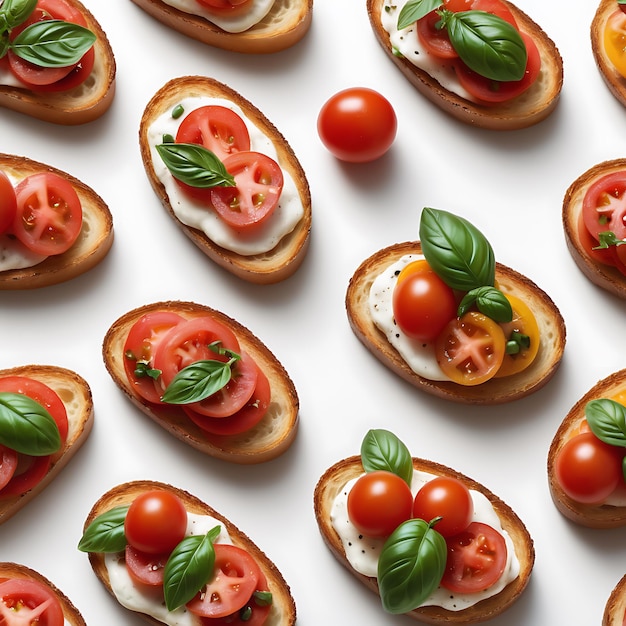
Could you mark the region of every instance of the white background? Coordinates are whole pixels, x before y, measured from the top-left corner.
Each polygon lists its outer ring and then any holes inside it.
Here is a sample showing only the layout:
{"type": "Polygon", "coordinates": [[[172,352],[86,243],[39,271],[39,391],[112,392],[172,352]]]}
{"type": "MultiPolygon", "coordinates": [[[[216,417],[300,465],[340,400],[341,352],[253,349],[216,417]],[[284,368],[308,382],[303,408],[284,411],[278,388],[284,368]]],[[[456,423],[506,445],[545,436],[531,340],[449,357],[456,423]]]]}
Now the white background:
{"type": "Polygon", "coordinates": [[[494,132],[470,128],[446,116],[414,90],[385,55],[372,34],[363,0],[317,0],[309,36],[291,50],[269,56],[249,56],[212,49],[165,28],[127,0],[85,1],[109,36],[117,58],[117,94],[111,110],[99,120],[82,127],[60,127],[2,110],[0,150],[43,161],[77,176],[103,196],[114,216],[116,242],[108,257],[95,270],[68,283],[30,292],[0,293],[0,368],[30,363],[54,364],[74,369],[90,383],[97,413],[90,439],[45,492],[0,528],[0,560],[16,560],[41,571],[70,596],[90,625],[144,623],[117,605],[93,576],[86,556],[75,549],[86,516],[96,498],[116,484],[133,479],[157,479],[191,491],[236,523],[275,561],[293,590],[301,626],[352,624],[409,624],[409,618],[385,615],[377,599],[336,562],[321,540],[313,514],[312,490],[325,468],[358,450],[368,428],[385,427],[395,432],[415,455],[447,464],[485,484],[516,510],[534,537],[537,559],[530,585],[515,607],[491,622],[494,626],[538,624],[599,625],[606,598],[626,570],[626,530],[597,531],[580,528],[565,520],[553,507],[546,483],[546,456],[552,436],[571,405],[598,380],[626,365],[622,302],[585,280],[567,252],[561,225],[561,203],[567,186],[598,161],[625,156],[626,111],[609,93],[594,64],[588,35],[596,3],[577,0],[567,3],[519,0],[518,5],[540,23],[557,45],[564,59],[565,80],[559,107],[547,121],[521,132],[494,132]],[[529,276],[551,295],[566,320],[568,339],[562,367],[548,386],[527,399],[495,408],[470,408],[429,397],[395,377],[364,349],[349,329],[343,301],[349,278],[360,262],[379,248],[417,237],[420,210],[427,205],[464,215],[487,235],[499,261],[529,276]],[[139,155],[137,135],[142,110],[154,92],[172,77],[199,73],[221,79],[257,105],[288,138],[309,177],[314,211],[311,247],[303,265],[293,278],[274,286],[251,286],[217,268],[193,246],[161,208],[148,183],[139,155]],[[132,407],[109,379],[101,358],[101,340],[111,323],[130,308],[165,299],[192,300],[217,308],[238,319],[260,337],[283,363],[296,385],[301,403],[299,436],[284,457],[260,466],[237,466],[208,458],[172,438],[132,407]],[[339,163],[323,148],[316,131],[317,112],[332,93],[349,86],[370,86],[387,96],[397,112],[399,132],[391,152],[376,163],[353,166],[339,163]]]}

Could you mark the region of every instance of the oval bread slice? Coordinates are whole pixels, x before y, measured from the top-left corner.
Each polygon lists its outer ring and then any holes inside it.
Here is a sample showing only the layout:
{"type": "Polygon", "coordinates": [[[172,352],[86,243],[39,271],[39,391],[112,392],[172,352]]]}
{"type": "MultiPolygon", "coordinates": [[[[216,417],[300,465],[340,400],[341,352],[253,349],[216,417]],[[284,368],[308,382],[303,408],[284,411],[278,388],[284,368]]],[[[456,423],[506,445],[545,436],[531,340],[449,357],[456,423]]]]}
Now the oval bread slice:
{"type": "Polygon", "coordinates": [[[623,626],[624,620],[626,613],[626,576],[623,576],[612,591],[606,604],[601,626],[623,626]]]}

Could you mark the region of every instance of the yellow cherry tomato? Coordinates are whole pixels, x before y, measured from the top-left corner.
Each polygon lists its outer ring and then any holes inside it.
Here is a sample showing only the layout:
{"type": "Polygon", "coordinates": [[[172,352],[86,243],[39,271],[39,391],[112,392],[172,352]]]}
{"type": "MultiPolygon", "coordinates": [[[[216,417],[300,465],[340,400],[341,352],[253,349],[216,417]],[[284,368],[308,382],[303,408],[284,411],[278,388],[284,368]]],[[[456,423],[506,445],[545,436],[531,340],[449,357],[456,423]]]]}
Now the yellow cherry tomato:
{"type": "Polygon", "coordinates": [[[400,272],[397,279],[397,285],[401,282],[406,278],[413,274],[428,271],[432,271],[429,263],[424,259],[420,259],[413,261],[409,262],[400,272]]]}
{"type": "Polygon", "coordinates": [[[604,48],[607,56],[617,71],[621,76],[626,77],[626,14],[618,8],[615,12],[610,15],[607,21],[604,32],[604,48]]]}

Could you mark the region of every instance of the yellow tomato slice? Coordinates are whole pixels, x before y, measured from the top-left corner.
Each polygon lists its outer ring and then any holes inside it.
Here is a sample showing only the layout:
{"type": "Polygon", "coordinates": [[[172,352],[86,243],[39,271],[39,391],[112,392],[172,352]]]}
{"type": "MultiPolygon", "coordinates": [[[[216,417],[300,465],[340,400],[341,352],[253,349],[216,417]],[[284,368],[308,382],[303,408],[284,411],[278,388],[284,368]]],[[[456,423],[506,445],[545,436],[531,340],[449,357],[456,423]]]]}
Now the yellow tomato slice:
{"type": "Polygon", "coordinates": [[[626,406],[626,389],[624,389],[611,396],[610,400],[611,399],[625,406],[626,406]]]}
{"type": "Polygon", "coordinates": [[[608,58],[621,76],[626,77],[626,14],[618,9],[608,17],[604,33],[604,48],[608,58]]]}

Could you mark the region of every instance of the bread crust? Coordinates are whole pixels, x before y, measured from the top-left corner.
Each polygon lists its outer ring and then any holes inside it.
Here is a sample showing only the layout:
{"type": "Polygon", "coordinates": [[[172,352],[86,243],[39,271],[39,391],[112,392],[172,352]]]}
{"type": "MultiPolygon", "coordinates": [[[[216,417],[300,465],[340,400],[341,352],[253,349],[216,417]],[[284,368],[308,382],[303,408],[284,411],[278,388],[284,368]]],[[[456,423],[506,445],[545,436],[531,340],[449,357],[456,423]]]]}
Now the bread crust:
{"type": "Polygon", "coordinates": [[[89,29],[97,36],[94,44],[95,60],[92,72],[85,82],[71,90],[53,93],[36,92],[23,87],[0,85],[0,106],[5,107],[44,121],[61,125],[78,125],[88,123],[102,116],[111,106],[115,92],[116,63],[112,48],[106,34],[91,12],[78,0],[65,0],[71,5],[80,11],[85,18],[89,29]]]}
{"type": "MultiPolygon", "coordinates": [[[[471,624],[481,622],[499,615],[515,602],[528,584],[535,560],[534,542],[524,524],[514,511],[498,497],[481,484],[450,468],[434,462],[414,457],[413,465],[416,470],[427,472],[441,476],[452,477],[461,481],[469,488],[480,492],[489,499],[500,519],[504,530],[511,536],[520,565],[520,573],[517,579],[509,584],[498,594],[461,611],[451,611],[440,607],[428,606],[419,608],[407,613],[409,617],[428,624],[471,624]]],[[[379,593],[376,578],[362,575],[354,570],[347,559],[339,535],[331,524],[330,514],[333,502],[338,494],[348,481],[359,476],[364,472],[360,456],[353,456],[342,460],[332,466],[321,476],[314,490],[314,509],[317,522],[323,539],[336,558],[358,579],[370,590],[379,593]]]]}
{"type": "Polygon", "coordinates": [[[464,386],[452,382],[429,380],[415,373],[375,325],[369,312],[368,300],[370,288],[376,277],[388,266],[408,254],[421,254],[420,242],[403,242],[380,250],[364,261],[357,269],[351,279],[346,293],[345,304],[351,328],[361,342],[384,364],[399,376],[419,389],[435,396],[460,403],[482,405],[498,404],[512,401],[526,396],[542,388],[554,375],[561,361],[566,341],[566,331],[564,321],[558,309],[550,297],[528,278],[501,264],[496,263],[496,279],[501,290],[521,297],[534,313],[538,324],[542,343],[533,363],[522,372],[504,378],[494,378],[477,386],[464,386]]]}
{"type": "Polygon", "coordinates": [[[590,281],[611,293],[621,298],[626,298],[626,277],[619,270],[614,267],[596,262],[589,254],[581,242],[579,231],[579,225],[582,218],[583,200],[588,189],[595,181],[608,174],[619,171],[626,171],[626,159],[620,158],[599,163],[595,165],[580,176],[570,185],[565,194],[562,207],[562,220],[567,247],[572,257],[579,268],[590,281]]]}
{"type": "Polygon", "coordinates": [[[191,302],[169,301],[149,304],[128,312],[115,321],[105,335],[102,348],[105,365],[113,380],[135,406],[175,437],[203,453],[224,460],[240,464],[253,464],[272,460],[286,451],[295,438],[299,420],[299,400],[295,387],[288,374],[276,357],[252,332],[232,318],[212,308],[191,302]],[[252,356],[269,380],[271,389],[271,403],[267,413],[257,426],[241,435],[223,436],[210,435],[198,427],[178,407],[154,405],[145,402],[133,391],[125,374],[123,348],[128,333],[133,324],[146,313],[163,310],[175,312],[187,318],[210,315],[234,331],[243,350],[252,356]]]}
{"type": "Polygon", "coordinates": [[[591,528],[601,529],[618,528],[626,525],[626,506],[592,505],[586,505],[578,503],[565,494],[556,477],[555,462],[559,452],[567,440],[576,433],[580,424],[585,417],[585,406],[590,400],[614,396],[618,391],[626,389],[626,368],[613,373],[598,382],[581,397],[570,410],[560,425],[551,443],[548,454],[547,465],[548,482],[552,499],[557,509],[568,519],[580,525],[591,528]]]}
{"type": "Polygon", "coordinates": [[[0,378],[8,376],[22,376],[34,379],[44,383],[53,389],[60,397],[66,408],[69,426],[67,439],[63,447],[52,458],[48,472],[42,480],[30,490],[19,496],[0,498],[0,524],[4,523],[45,489],[70,460],[88,437],[92,429],[94,418],[94,410],[91,390],[87,382],[79,375],[73,371],[56,366],[31,364],[0,370],[0,378]]]}
{"type": "Polygon", "coordinates": [[[27,579],[36,581],[46,586],[51,589],[58,599],[61,605],[66,623],[70,626],[86,626],[86,623],[78,610],[69,598],[52,582],[38,572],[24,565],[12,562],[0,562],[0,579],[4,578],[15,579],[27,579]]]}
{"type": "Polygon", "coordinates": [[[520,29],[532,36],[537,45],[540,54],[542,66],[538,80],[524,93],[507,103],[494,106],[486,106],[474,103],[448,90],[426,72],[418,68],[404,57],[395,55],[390,43],[388,34],[382,26],[380,17],[384,0],[367,0],[367,9],[371,25],[378,41],[389,57],[420,93],[448,114],[460,121],[477,127],[494,130],[515,130],[528,127],[544,120],[555,108],[558,102],[563,82],[563,62],[557,47],[540,26],[521,10],[507,0],[502,0],[514,16],[520,29]]]}
{"type": "MultiPolygon", "coordinates": [[[[203,515],[209,515],[219,520],[227,530],[234,544],[247,550],[256,560],[266,577],[273,600],[271,610],[265,626],[292,626],[296,620],[296,607],[289,586],[276,566],[262,550],[242,531],[230,521],[207,504],[188,492],[168,484],[147,480],[137,480],[118,485],[102,495],[92,508],[84,524],[84,530],[99,515],[117,506],[129,504],[139,495],[148,490],[163,489],[173,492],[183,501],[188,512],[203,515]]],[[[89,553],[88,558],[94,573],[109,593],[115,598],[106,567],[103,553],[89,553]]],[[[142,613],[135,613],[155,626],[161,626],[162,622],[142,613]]]]}
{"type": "Polygon", "coordinates": [[[308,248],[311,225],[311,197],[307,178],[295,154],[285,138],[260,110],[238,93],[226,85],[212,78],[199,76],[186,76],[172,79],[159,90],[148,103],[142,116],[139,133],[140,150],[147,176],[159,200],[175,222],[199,249],[217,264],[242,279],[256,284],[267,284],[279,282],[291,276],[298,268],[304,259],[308,248]],[[304,210],[304,215],[292,232],[284,237],[274,249],[264,254],[244,256],[218,246],[201,231],[184,225],[176,216],[172,208],[165,188],[155,173],[147,137],[147,131],[152,122],[163,113],[172,109],[182,98],[191,96],[224,98],[237,104],[248,118],[272,140],[277,150],[279,165],[291,175],[297,187],[304,210]]]}
{"type": "Polygon", "coordinates": [[[241,33],[229,33],[202,17],[183,12],[159,0],[131,0],[138,6],[153,17],[168,26],[190,37],[208,45],[239,53],[258,54],[270,54],[289,48],[301,40],[309,30],[312,21],[313,9],[313,0],[276,0],[269,14],[260,22],[251,28],[241,33]]]}
{"type": "Polygon", "coordinates": [[[626,613],[626,576],[623,576],[612,591],[607,601],[602,621],[602,626],[622,626],[624,617],[626,613]]]}

